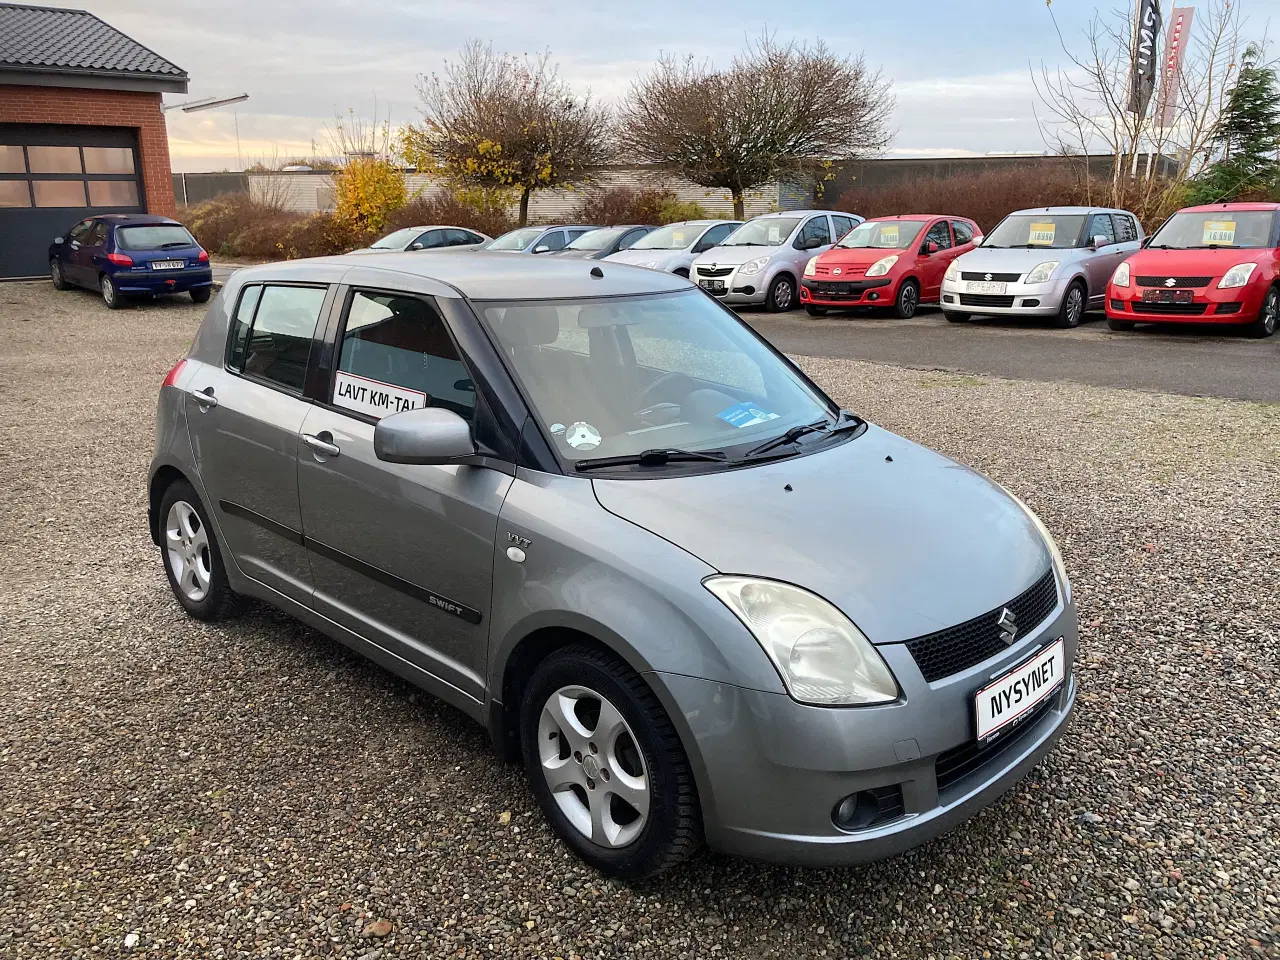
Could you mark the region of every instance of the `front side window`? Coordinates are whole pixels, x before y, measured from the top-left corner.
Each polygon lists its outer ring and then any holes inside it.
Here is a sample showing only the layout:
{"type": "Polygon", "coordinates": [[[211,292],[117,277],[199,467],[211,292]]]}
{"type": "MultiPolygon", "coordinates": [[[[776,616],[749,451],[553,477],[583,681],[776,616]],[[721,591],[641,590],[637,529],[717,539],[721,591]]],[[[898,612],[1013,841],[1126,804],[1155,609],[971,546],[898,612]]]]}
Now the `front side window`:
{"type": "Polygon", "coordinates": [[[1082,214],[1063,214],[1039,213],[1035,214],[1013,214],[1001,221],[984,242],[984,248],[1043,248],[1066,249],[1081,246],[1086,217],[1082,214]]]}
{"type": "Polygon", "coordinates": [[[925,221],[901,220],[893,221],[868,221],[861,223],[842,239],[838,245],[842,248],[855,249],[861,248],[904,249],[913,244],[925,225],[925,221]]]}
{"type": "Polygon", "coordinates": [[[745,223],[723,242],[722,246],[779,246],[783,244],[800,223],[800,219],[795,217],[764,217],[745,223]]]}
{"type": "Polygon", "coordinates": [[[1114,243],[1116,239],[1114,230],[1112,226],[1112,218],[1107,214],[1096,214],[1092,217],[1087,236],[1089,241],[1093,241],[1095,237],[1102,237],[1101,245],[1114,243]]]}
{"type": "Polygon", "coordinates": [[[938,221],[929,230],[924,239],[924,243],[927,247],[928,244],[933,243],[937,245],[938,250],[942,250],[949,249],[952,245],[950,230],[947,221],[938,221]]]}
{"type": "Polygon", "coordinates": [[[375,418],[429,406],[447,407],[470,420],[474,414],[475,388],[440,315],[428,301],[410,295],[358,290],[352,294],[341,341],[332,397],[333,405],[375,418]]]}
{"type": "Polygon", "coordinates": [[[619,244],[619,249],[625,250],[630,248],[648,232],[647,228],[642,228],[638,229],[633,229],[626,234],[621,240],[619,244]]]}
{"type": "Polygon", "coordinates": [[[535,248],[535,252],[550,251],[557,251],[563,249],[566,245],[565,231],[557,230],[549,233],[540,240],[535,248]]]}
{"type": "Polygon", "coordinates": [[[76,226],[72,228],[68,235],[68,239],[71,241],[83,242],[96,221],[88,220],[79,222],[76,226]]]}
{"type": "Polygon", "coordinates": [[[832,243],[828,222],[826,216],[818,216],[810,219],[803,227],[796,244],[799,249],[809,249],[832,243]]]}
{"type": "Polygon", "coordinates": [[[247,375],[271,382],[293,392],[301,393],[317,323],[326,294],[326,288],[266,285],[244,288],[237,309],[228,361],[228,366],[247,375]]]}
{"type": "MultiPolygon", "coordinates": [[[[726,224],[718,224],[708,229],[694,248],[694,252],[702,252],[720,244],[739,226],[735,222],[726,224]]],[[[636,243],[636,249],[647,240],[647,236],[636,243]]]]}
{"type": "Polygon", "coordinates": [[[656,448],[717,452],[731,458],[798,425],[830,417],[831,403],[764,345],[744,324],[702,293],[691,291],[674,294],[605,300],[476,304],[557,453],[565,460],[632,455],[656,448]]]}
{"type": "Polygon", "coordinates": [[[196,241],[185,227],[174,225],[160,225],[121,227],[116,230],[117,245],[123,250],[153,250],[197,246],[196,241]]]}
{"type": "Polygon", "coordinates": [[[1201,249],[1224,248],[1254,249],[1268,247],[1271,243],[1273,215],[1270,211],[1224,210],[1200,213],[1181,212],[1175,214],[1152,237],[1149,247],[1163,249],[1201,249]]]}
{"type": "Polygon", "coordinates": [[[85,241],[85,245],[93,247],[101,246],[107,240],[108,228],[106,223],[100,221],[95,223],[88,236],[85,241]]]}

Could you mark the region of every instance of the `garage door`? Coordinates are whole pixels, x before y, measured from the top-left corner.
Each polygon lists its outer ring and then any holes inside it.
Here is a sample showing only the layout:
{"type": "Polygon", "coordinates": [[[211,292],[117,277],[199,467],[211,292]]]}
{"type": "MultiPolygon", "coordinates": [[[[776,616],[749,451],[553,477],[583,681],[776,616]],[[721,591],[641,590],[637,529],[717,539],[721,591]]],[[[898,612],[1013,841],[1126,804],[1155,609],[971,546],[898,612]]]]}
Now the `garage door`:
{"type": "Polygon", "coordinates": [[[90,214],[108,212],[139,212],[145,210],[135,130],[125,128],[0,124],[0,280],[47,275],[47,248],[53,239],[90,214]]]}

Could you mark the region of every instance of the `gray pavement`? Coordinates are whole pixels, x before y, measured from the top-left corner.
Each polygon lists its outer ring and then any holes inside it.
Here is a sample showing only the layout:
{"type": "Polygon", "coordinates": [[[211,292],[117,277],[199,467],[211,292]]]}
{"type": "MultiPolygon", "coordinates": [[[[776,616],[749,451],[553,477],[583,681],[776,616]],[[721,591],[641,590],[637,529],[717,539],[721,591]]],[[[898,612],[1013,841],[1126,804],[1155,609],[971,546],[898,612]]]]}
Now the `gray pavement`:
{"type": "Polygon", "coordinates": [[[951,324],[932,308],[907,321],[871,314],[841,314],[815,319],[800,311],[774,315],[755,310],[742,311],[743,318],[784,352],[794,355],[862,360],[906,366],[1040,381],[1070,381],[1099,386],[1280,403],[1280,334],[1266,340],[1248,339],[1231,328],[1144,326],[1127,333],[1111,332],[1100,314],[1089,314],[1090,322],[1068,331],[1028,323],[988,319],[962,324],[951,324]]]}

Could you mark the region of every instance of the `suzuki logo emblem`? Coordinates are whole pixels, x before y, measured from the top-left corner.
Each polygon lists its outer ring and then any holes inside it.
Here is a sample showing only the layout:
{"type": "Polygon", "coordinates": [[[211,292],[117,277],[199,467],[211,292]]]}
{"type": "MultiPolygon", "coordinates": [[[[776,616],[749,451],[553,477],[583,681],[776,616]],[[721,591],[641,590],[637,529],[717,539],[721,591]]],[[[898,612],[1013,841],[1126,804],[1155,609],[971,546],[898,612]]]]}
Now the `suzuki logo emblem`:
{"type": "Polygon", "coordinates": [[[997,625],[1001,631],[1000,638],[1007,646],[1013,643],[1017,633],[1017,619],[1015,614],[1007,607],[1003,608],[997,621],[997,625]]]}
{"type": "Polygon", "coordinates": [[[983,276],[986,281],[990,281],[993,279],[993,275],[991,273],[987,273],[983,276]]]}
{"type": "Polygon", "coordinates": [[[1163,284],[1167,287],[1172,287],[1176,286],[1176,282],[1175,278],[1170,277],[1165,280],[1163,284]]]}

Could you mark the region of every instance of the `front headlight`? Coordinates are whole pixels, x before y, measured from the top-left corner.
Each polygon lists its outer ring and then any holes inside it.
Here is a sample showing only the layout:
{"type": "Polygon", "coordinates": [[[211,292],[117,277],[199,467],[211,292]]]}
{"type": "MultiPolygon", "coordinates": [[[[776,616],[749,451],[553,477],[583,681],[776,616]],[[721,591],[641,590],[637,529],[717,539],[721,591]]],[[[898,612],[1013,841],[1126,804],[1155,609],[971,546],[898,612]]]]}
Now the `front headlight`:
{"type": "Polygon", "coordinates": [[[816,275],[816,268],[818,257],[816,256],[808,260],[803,272],[804,276],[811,277],[816,275]]]}
{"type": "Polygon", "coordinates": [[[896,255],[892,255],[883,258],[875,262],[866,272],[866,277],[876,277],[883,276],[889,272],[889,271],[900,258],[896,255]]]}
{"type": "Polygon", "coordinates": [[[825,706],[862,705],[889,702],[898,698],[897,682],[876,649],[854,624],[830,603],[799,587],[776,581],[738,576],[712,576],[703,585],[725,603],[754,636],[775,665],[790,696],[801,703],[825,706]]]}
{"type": "Polygon", "coordinates": [[[957,258],[949,264],[944,275],[944,280],[952,282],[959,280],[961,272],[957,258]]]}
{"type": "Polygon", "coordinates": [[[1051,561],[1065,592],[1065,600],[1070,603],[1072,590],[1070,581],[1066,572],[1064,560],[1054,539],[1038,516],[1018,497],[1002,485],[997,484],[1004,493],[1018,505],[1032,522],[1040,535],[1051,557],[1051,561]]]}
{"type": "Polygon", "coordinates": [[[1059,265],[1060,261],[1050,261],[1041,263],[1035,266],[1027,276],[1024,282],[1028,284],[1033,284],[1046,282],[1050,277],[1053,272],[1059,265]]]}
{"type": "Polygon", "coordinates": [[[1120,264],[1113,275],[1112,283],[1115,287],[1126,288],[1130,285],[1131,280],[1129,263],[1127,261],[1120,264]]]}
{"type": "Polygon", "coordinates": [[[752,276],[761,272],[766,266],[771,258],[768,257],[760,257],[742,264],[738,271],[739,276],[752,276]]]}
{"type": "Polygon", "coordinates": [[[1248,282],[1257,265],[1256,263],[1242,263],[1234,266],[1228,270],[1218,285],[1218,289],[1225,289],[1242,287],[1248,282]]]}

